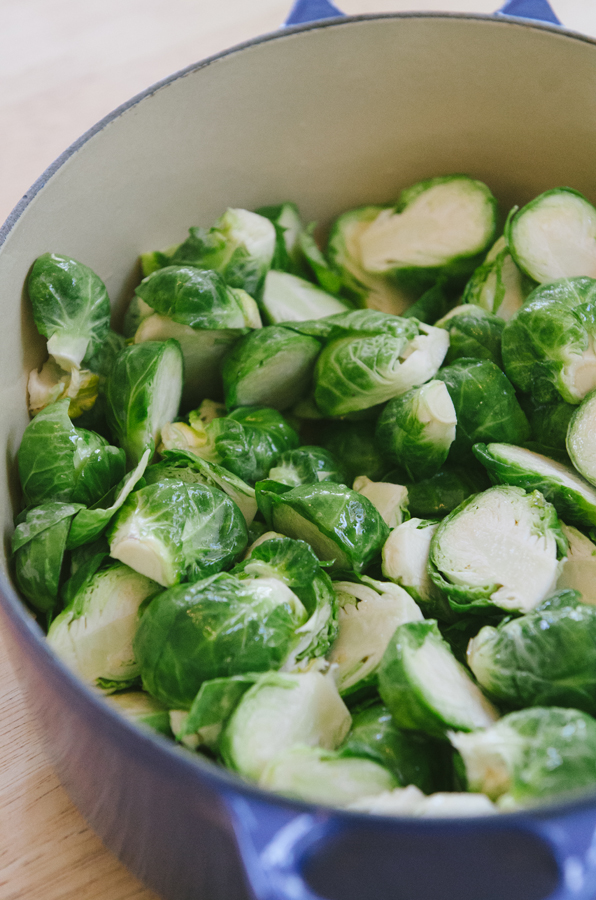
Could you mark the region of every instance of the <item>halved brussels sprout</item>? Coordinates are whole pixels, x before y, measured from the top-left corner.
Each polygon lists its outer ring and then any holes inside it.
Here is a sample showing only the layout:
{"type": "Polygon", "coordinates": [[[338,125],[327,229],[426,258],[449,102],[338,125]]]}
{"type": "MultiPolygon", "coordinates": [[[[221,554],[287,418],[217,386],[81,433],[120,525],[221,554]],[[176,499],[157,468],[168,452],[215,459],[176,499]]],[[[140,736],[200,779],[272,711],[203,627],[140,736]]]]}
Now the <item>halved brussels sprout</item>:
{"type": "Polygon", "coordinates": [[[596,751],[596,721],[587,714],[573,709],[547,708],[537,707],[508,714],[486,730],[466,734],[458,732],[449,734],[451,742],[463,758],[470,791],[483,791],[502,808],[510,809],[563,794],[571,795],[596,784],[596,770],[594,766],[596,751]]]}
{"type": "MultiPolygon", "coordinates": [[[[144,319],[156,313],[155,310],[141,299],[142,298],[135,293],[128,306],[125,314],[122,333],[126,339],[132,339],[144,319]]],[[[144,277],[148,276],[154,269],[146,271],[144,265],[142,269],[144,277]]]]}
{"type": "Polygon", "coordinates": [[[535,401],[542,403],[552,402],[561,397],[568,403],[577,404],[596,387],[596,355],[594,344],[596,333],[596,279],[583,277],[563,279],[539,286],[531,293],[525,303],[506,325],[502,337],[502,353],[506,374],[519,389],[532,394],[535,401]]]}
{"type": "Polygon", "coordinates": [[[341,299],[337,298],[306,280],[288,272],[276,271],[272,269],[266,276],[261,305],[265,320],[272,325],[295,321],[312,320],[340,313],[349,309],[349,305],[341,299]]]}
{"type": "Polygon", "coordinates": [[[368,477],[361,475],[354,480],[353,490],[370,500],[390,529],[394,529],[401,524],[403,520],[409,518],[408,503],[408,491],[405,486],[393,484],[386,482],[373,482],[368,477]]]}
{"type": "Polygon", "coordinates": [[[554,507],[537,491],[528,494],[520,488],[502,484],[466,500],[440,523],[432,539],[429,560],[429,572],[434,582],[447,597],[452,608],[457,611],[484,611],[488,609],[522,613],[529,612],[553,592],[560,570],[559,558],[565,557],[566,545],[554,507]]]}
{"type": "Polygon", "coordinates": [[[412,518],[393,529],[383,547],[382,554],[382,570],[385,577],[404,588],[422,608],[427,614],[437,618],[451,620],[453,614],[447,602],[428,574],[428,564],[431,542],[439,523],[435,521],[412,518]]]}
{"type": "Polygon", "coordinates": [[[168,709],[148,694],[138,691],[128,691],[121,693],[113,694],[108,697],[108,703],[129,721],[140,727],[149,728],[168,737],[172,736],[168,709]]]}
{"type": "Polygon", "coordinates": [[[596,278],[596,210],[578,191],[565,187],[559,187],[545,192],[520,209],[513,209],[506,224],[505,236],[510,251],[520,269],[539,283],[547,283],[562,278],[585,276],[596,278]]]}
{"type": "Polygon", "coordinates": [[[199,483],[194,484],[168,479],[141,488],[128,497],[111,523],[108,534],[111,555],[166,587],[188,580],[195,580],[219,571],[234,562],[246,547],[248,539],[244,517],[230,497],[219,490],[199,483]]]}
{"type": "Polygon", "coordinates": [[[265,674],[245,693],[227,725],[220,742],[220,751],[226,764],[246,777],[259,781],[269,764],[281,753],[299,744],[331,750],[340,745],[349,730],[351,721],[349,712],[339,695],[331,672],[324,674],[314,668],[307,672],[290,674],[271,672],[265,674]]]}
{"type": "Polygon", "coordinates": [[[27,280],[27,286],[33,309],[33,315],[37,329],[48,341],[48,352],[62,369],[68,371],[80,367],[85,358],[92,355],[108,334],[110,322],[110,303],[105,286],[101,280],[91,269],[71,258],[51,253],[46,253],[36,259],[27,280]]]}
{"type": "Polygon", "coordinates": [[[466,286],[462,300],[462,304],[475,304],[507,322],[522,305],[527,295],[534,285],[518,268],[509,250],[504,235],[496,241],[483,262],[475,271],[466,286]]]}
{"type": "Polygon", "coordinates": [[[442,318],[434,323],[436,327],[441,327],[448,331],[450,342],[449,349],[444,361],[449,364],[460,358],[489,359],[502,368],[501,338],[504,327],[504,320],[477,306],[469,304],[455,307],[442,318]]]}
{"type": "Polygon", "coordinates": [[[118,355],[107,385],[107,410],[109,424],[125,451],[130,466],[135,466],[147,448],[155,449],[159,440],[162,428],[177,415],[180,402],[183,382],[183,360],[179,343],[172,339],[164,342],[149,342],[129,346],[118,355]]]}
{"type": "Polygon", "coordinates": [[[274,225],[276,232],[276,247],[270,269],[274,270],[300,273],[301,269],[300,249],[298,239],[303,227],[298,208],[294,202],[285,202],[280,204],[258,208],[255,213],[269,219],[274,225]]]}
{"type": "Polygon", "coordinates": [[[458,662],[441,636],[435,620],[424,620],[400,625],[390,640],[380,665],[378,674],[380,694],[398,727],[417,730],[439,738],[444,737],[449,729],[472,731],[490,726],[497,719],[497,712],[473,681],[464,667],[458,662]]]}
{"type": "Polygon", "coordinates": [[[314,484],[324,481],[330,481],[343,484],[347,484],[347,475],[331,453],[318,446],[304,446],[294,450],[286,451],[280,455],[275,464],[269,471],[268,478],[293,487],[305,484],[314,484]]]}
{"type": "Polygon", "coordinates": [[[228,409],[245,406],[265,406],[283,411],[297,402],[309,391],[315,362],[321,350],[321,344],[315,339],[280,326],[269,326],[242,337],[226,357],[222,368],[225,402],[228,409]]]}
{"type": "Polygon", "coordinates": [[[566,466],[547,457],[524,448],[508,444],[492,443],[487,445],[481,443],[474,445],[473,451],[478,460],[485,466],[493,483],[514,485],[525,490],[539,490],[546,500],[552,503],[560,516],[568,521],[588,526],[596,524],[596,490],[570,467],[566,466]]]}
{"type": "Polygon", "coordinates": [[[332,296],[340,293],[342,285],[342,277],[335,267],[331,266],[319,247],[314,235],[317,225],[316,221],[307,225],[300,233],[298,237],[298,243],[307,267],[311,270],[318,284],[332,296]]]}
{"type": "Polygon", "coordinates": [[[130,686],[140,675],[140,668],[132,647],[139,620],[139,611],[142,605],[162,589],[158,584],[121,563],[114,563],[97,572],[76,596],[73,602],[54,619],[48,633],[48,642],[61,659],[87,683],[99,686],[108,693],[130,686]]]}
{"type": "Polygon", "coordinates": [[[329,662],[338,665],[337,684],[341,695],[347,695],[376,684],[378,667],[389,642],[397,627],[403,623],[422,619],[422,613],[411,597],[401,588],[395,584],[376,581],[367,578],[366,583],[334,582],[334,589],[337,595],[339,610],[338,622],[340,631],[328,655],[329,662]]]}
{"type": "Polygon", "coordinates": [[[496,627],[486,626],[469,642],[467,654],[468,663],[479,683],[492,698],[511,709],[539,706],[573,707],[592,714],[596,714],[596,608],[581,603],[579,591],[563,590],[555,594],[530,613],[515,619],[501,623],[496,627]]]}
{"type": "Polygon", "coordinates": [[[361,258],[364,269],[370,273],[392,274],[405,285],[430,286],[440,276],[459,278],[464,277],[472,272],[495,237],[497,208],[495,199],[486,185],[463,175],[449,175],[422,181],[403,191],[395,208],[383,210],[359,235],[361,258]]]}
{"type": "Polygon", "coordinates": [[[309,802],[345,807],[362,797],[391,790],[398,785],[390,770],[372,760],[358,757],[349,757],[316,747],[306,746],[295,746],[275,756],[261,775],[259,784],[276,792],[309,802]]]}
{"type": "Polygon", "coordinates": [[[581,593],[583,602],[592,605],[596,605],[596,545],[588,538],[575,528],[561,523],[562,532],[568,543],[568,549],[557,584],[557,589],[569,589],[576,590],[581,593]]]}
{"type": "Polygon", "coordinates": [[[409,478],[415,480],[435,475],[446,460],[451,446],[455,438],[457,419],[455,408],[446,385],[440,380],[432,380],[390,401],[380,415],[376,430],[376,438],[381,451],[387,458],[403,467],[409,478]]]}
{"type": "Polygon", "coordinates": [[[596,390],[587,396],[571,417],[568,428],[566,443],[567,449],[572,462],[578,472],[592,484],[596,486],[596,390]]]}
{"type": "Polygon", "coordinates": [[[191,584],[180,585],[163,592],[147,608],[141,620],[135,639],[135,651],[141,667],[144,688],[171,708],[189,710],[203,682],[219,678],[280,668],[298,640],[295,631],[306,621],[307,613],[297,596],[282,582],[275,578],[239,579],[224,572],[191,584]]]}
{"type": "Polygon", "coordinates": [[[221,732],[243,695],[259,678],[259,674],[247,674],[214,679],[204,681],[188,712],[182,711],[174,731],[176,740],[188,745],[189,741],[197,746],[203,745],[215,749],[221,732]]]}

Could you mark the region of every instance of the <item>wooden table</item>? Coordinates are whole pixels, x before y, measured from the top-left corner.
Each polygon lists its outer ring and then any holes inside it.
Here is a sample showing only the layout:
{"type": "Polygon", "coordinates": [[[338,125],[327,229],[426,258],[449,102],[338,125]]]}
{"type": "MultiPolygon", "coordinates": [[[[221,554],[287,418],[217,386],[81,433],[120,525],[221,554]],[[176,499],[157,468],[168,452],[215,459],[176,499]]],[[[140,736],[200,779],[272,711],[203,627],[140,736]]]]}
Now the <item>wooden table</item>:
{"type": "MultiPolygon", "coordinates": [[[[43,170],[71,142],[112,109],[152,83],[197,60],[239,42],[279,27],[291,4],[289,0],[65,0],[0,0],[0,222],[43,170]]],[[[94,836],[70,802],[44,758],[34,727],[25,709],[0,636],[0,900],[150,900],[156,896],[142,887],[94,836]]],[[[426,4],[399,0],[335,0],[346,13],[423,9],[491,12],[500,0],[430,0],[426,4]]],[[[596,5],[593,0],[554,0],[553,6],[567,26],[596,36],[596,5]]]]}

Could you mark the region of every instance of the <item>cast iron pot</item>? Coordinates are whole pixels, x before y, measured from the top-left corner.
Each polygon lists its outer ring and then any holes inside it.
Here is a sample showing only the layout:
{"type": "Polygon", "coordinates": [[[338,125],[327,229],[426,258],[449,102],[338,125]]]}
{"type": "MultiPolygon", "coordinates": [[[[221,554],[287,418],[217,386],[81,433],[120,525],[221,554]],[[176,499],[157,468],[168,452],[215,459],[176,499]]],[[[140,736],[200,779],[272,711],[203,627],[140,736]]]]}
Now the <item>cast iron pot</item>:
{"type": "MultiPolygon", "coordinates": [[[[85,261],[104,279],[118,311],[139,277],[134,261],[140,252],[182,239],[189,224],[209,225],[228,205],[251,208],[288,199],[298,201],[306,220],[326,221],[347,208],[393,200],[401,187],[439,173],[464,172],[488,182],[506,209],[556,185],[570,185],[596,201],[596,43],[552,26],[505,17],[416,14],[331,18],[261,38],[177,74],[118,109],[69,149],[25,196],[0,233],[0,409],[0,442],[8,464],[0,477],[0,503],[7,537],[17,496],[15,457],[26,420],[26,374],[43,359],[44,347],[34,329],[23,286],[31,261],[48,249],[85,261]]],[[[430,820],[391,819],[346,813],[286,800],[243,784],[238,778],[127,724],[52,655],[38,626],[24,610],[6,574],[0,574],[2,625],[15,667],[49,755],[71,797],[103,840],[138,876],[169,900],[317,900],[573,900],[587,900],[596,894],[596,797],[525,813],[476,819],[430,820]]],[[[293,22],[309,15],[303,0],[295,6],[293,22]]],[[[339,12],[318,0],[319,16],[339,12]]],[[[519,13],[524,0],[513,0],[507,10],[519,13]]],[[[534,0],[534,17],[549,9],[534,0]]]]}

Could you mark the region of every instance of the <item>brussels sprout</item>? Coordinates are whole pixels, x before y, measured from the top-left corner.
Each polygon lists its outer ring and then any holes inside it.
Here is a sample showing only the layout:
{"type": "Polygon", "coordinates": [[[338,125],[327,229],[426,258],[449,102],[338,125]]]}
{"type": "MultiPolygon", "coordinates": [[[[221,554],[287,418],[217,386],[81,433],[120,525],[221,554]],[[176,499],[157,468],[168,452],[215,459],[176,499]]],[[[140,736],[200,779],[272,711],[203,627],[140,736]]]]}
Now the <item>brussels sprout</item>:
{"type": "Polygon", "coordinates": [[[197,746],[206,746],[215,750],[221,732],[243,695],[259,678],[259,674],[246,674],[204,681],[192,704],[188,713],[184,713],[175,731],[175,739],[188,745],[188,738],[197,746]]]}
{"type": "Polygon", "coordinates": [[[286,327],[291,328],[297,332],[328,341],[333,341],[348,337],[376,336],[385,334],[406,343],[416,338],[419,334],[419,323],[406,318],[387,314],[378,311],[367,309],[357,309],[334,315],[316,319],[297,322],[286,322],[286,327]]]}
{"type": "Polygon", "coordinates": [[[311,222],[298,234],[298,244],[307,267],[311,270],[318,284],[327,292],[332,295],[340,293],[342,285],[342,276],[335,268],[331,266],[319,247],[314,235],[317,226],[317,222],[311,222]]]}
{"type": "Polygon", "coordinates": [[[362,266],[370,273],[393,274],[402,284],[429,287],[441,276],[461,279],[472,272],[495,237],[497,208],[495,199],[486,185],[463,175],[450,175],[422,181],[403,191],[396,207],[384,210],[360,233],[359,238],[362,266]]]}
{"type": "Polygon", "coordinates": [[[191,484],[203,484],[213,488],[217,488],[229,496],[236,504],[244,516],[247,526],[251,524],[257,510],[257,506],[254,489],[239,478],[222,467],[208,462],[185,450],[165,450],[163,454],[163,462],[152,465],[145,473],[145,480],[148,485],[168,479],[172,479],[191,484]]]}
{"type": "Polygon", "coordinates": [[[544,192],[521,209],[515,208],[511,211],[505,230],[505,236],[510,251],[518,267],[538,283],[552,282],[557,279],[578,276],[596,277],[596,211],[583,195],[570,188],[562,187],[544,192]]]}
{"type": "MultiPolygon", "coordinates": [[[[443,330],[420,324],[418,335],[408,342],[405,333],[394,336],[390,333],[360,334],[329,340],[319,357],[315,370],[314,399],[320,410],[327,416],[339,416],[371,407],[404,393],[410,389],[427,381],[436,374],[448,349],[449,337],[443,330]]],[[[412,319],[403,321],[416,322],[412,319]]]]}
{"type": "Polygon", "coordinates": [[[336,753],[316,747],[304,746],[295,746],[279,754],[270,762],[261,776],[259,784],[276,792],[309,802],[345,807],[362,797],[391,790],[398,784],[388,769],[369,759],[354,757],[344,757],[336,753]]]}
{"type": "Polygon", "coordinates": [[[324,481],[346,484],[348,477],[331,453],[317,446],[306,446],[284,452],[277,460],[275,466],[270,469],[268,478],[293,487],[305,484],[314,484],[324,481]]]}
{"type": "Polygon", "coordinates": [[[93,541],[102,534],[115,514],[122,506],[131,492],[137,485],[143,476],[151,454],[151,450],[147,449],[134,470],[126,475],[119,484],[110,491],[104,498],[91,508],[83,508],[75,515],[68,535],[67,548],[70,550],[93,541]]]}
{"type": "Polygon", "coordinates": [[[574,709],[546,708],[537,707],[508,714],[485,731],[478,731],[471,734],[451,733],[450,740],[463,758],[470,791],[483,791],[502,808],[510,808],[591,787],[596,783],[594,760],[596,753],[596,721],[590,716],[574,709]]]}
{"type": "Polygon", "coordinates": [[[89,268],[73,259],[56,254],[46,253],[36,259],[27,280],[27,286],[33,309],[33,315],[37,329],[48,341],[48,352],[62,369],[68,371],[80,367],[83,360],[94,352],[108,334],[110,321],[110,303],[105,286],[99,277],[89,268]]]}
{"type": "Polygon", "coordinates": [[[268,218],[248,210],[228,208],[209,230],[202,228],[190,228],[188,239],[175,249],[169,260],[174,264],[198,267],[203,270],[217,270],[229,286],[243,289],[253,296],[259,296],[266,273],[270,269],[276,248],[276,228],[268,218]]]}
{"type": "Polygon", "coordinates": [[[125,470],[125,460],[123,451],[108,444],[106,440],[94,432],[75,428],[68,415],[69,399],[63,399],[42,410],[28,425],[24,433],[18,455],[19,473],[26,505],[38,505],[47,500],[81,503],[91,505],[101,498],[123,477],[125,470]]]}
{"type": "Polygon", "coordinates": [[[307,393],[310,387],[315,361],[321,350],[320,343],[315,339],[280,326],[269,326],[242,337],[227,356],[223,365],[223,378],[225,402],[228,409],[243,406],[263,406],[283,410],[293,405],[307,393]]]}
{"type": "Polygon", "coordinates": [[[468,663],[481,686],[494,699],[512,709],[536,706],[572,707],[592,714],[596,713],[596,608],[581,604],[579,591],[563,590],[555,594],[530,613],[494,627],[486,626],[469,642],[467,655],[468,663]]]}
{"type": "Polygon", "coordinates": [[[449,728],[467,732],[488,727],[497,717],[497,712],[472,680],[466,670],[454,657],[447,643],[442,639],[435,620],[424,620],[400,625],[390,640],[381,662],[378,674],[379,692],[398,727],[422,731],[434,737],[443,738],[449,728]]]}
{"type": "Polygon", "coordinates": [[[109,704],[128,720],[138,726],[147,728],[162,734],[167,737],[172,736],[169,719],[169,712],[163,705],[149,695],[140,691],[130,691],[112,695],[108,697],[109,704]]]}
{"type": "Polygon", "coordinates": [[[282,667],[289,671],[301,660],[325,654],[336,637],[338,628],[337,620],[338,614],[336,598],[330,579],[320,568],[319,562],[309,544],[270,532],[262,536],[247,552],[245,559],[231,573],[240,577],[276,578],[291,588],[303,605],[309,617],[296,631],[297,643],[282,667]]]}
{"type": "Polygon", "coordinates": [[[374,428],[365,426],[361,423],[348,421],[337,421],[324,426],[319,432],[318,436],[322,446],[332,454],[338,461],[346,475],[345,483],[351,484],[357,476],[365,476],[375,481],[383,477],[388,468],[388,464],[381,453],[375,437],[374,428]]]}
{"type": "Polygon", "coordinates": [[[570,418],[567,435],[566,444],[569,455],[574,466],[580,474],[592,484],[596,486],[596,443],[594,426],[596,422],[596,389],[586,397],[570,418]]]}
{"type": "Polygon", "coordinates": [[[162,342],[151,342],[129,346],[117,358],[107,384],[107,412],[110,426],[125,450],[130,466],[136,465],[148,447],[154,449],[159,439],[162,427],[176,416],[180,402],[183,379],[183,362],[180,346],[175,339],[162,342]]]}
{"type": "Polygon", "coordinates": [[[538,490],[555,508],[558,514],[566,520],[587,526],[596,524],[596,490],[576,473],[572,468],[526,449],[508,444],[491,443],[487,445],[481,443],[474,445],[473,451],[478,460],[485,466],[493,483],[514,485],[525,490],[538,490]]]}
{"type": "Polygon", "coordinates": [[[291,202],[285,202],[281,204],[261,207],[255,213],[268,219],[273,223],[276,231],[276,246],[271,266],[275,270],[299,273],[301,268],[300,259],[301,254],[298,239],[303,227],[298,208],[296,204],[291,202]]]}
{"type": "Polygon", "coordinates": [[[294,321],[312,320],[340,313],[349,310],[349,305],[344,301],[335,297],[308,281],[290,273],[272,270],[266,276],[261,305],[265,319],[272,325],[294,321]]]}
{"type": "Polygon", "coordinates": [[[575,528],[562,523],[561,526],[563,534],[568,543],[567,554],[557,584],[557,589],[572,589],[580,592],[584,603],[596,606],[596,545],[588,538],[575,528]]]}
{"type": "Polygon", "coordinates": [[[566,440],[569,423],[576,407],[564,401],[560,398],[551,403],[539,403],[530,395],[525,395],[520,401],[527,416],[531,429],[532,441],[526,442],[525,446],[530,449],[561,462],[569,462],[566,446],[566,440]]]}
{"type": "Polygon", "coordinates": [[[78,593],[87,586],[95,574],[109,557],[109,545],[103,536],[94,541],[72,551],[70,555],[70,576],[61,588],[61,596],[64,608],[70,606],[78,593]]]}
{"type": "Polygon", "coordinates": [[[566,545],[554,507],[537,491],[528,494],[520,488],[503,484],[469,498],[440,523],[432,539],[429,560],[429,572],[435,584],[446,594],[453,609],[457,611],[484,611],[488,609],[524,613],[533,609],[553,591],[560,571],[559,558],[565,555],[566,545]]]}
{"type": "Polygon", "coordinates": [[[453,402],[457,418],[455,439],[449,451],[449,460],[467,462],[471,456],[472,445],[480,441],[500,441],[520,445],[530,437],[530,430],[526,417],[517,400],[513,387],[501,370],[491,360],[460,360],[437,373],[436,378],[444,382],[453,402]]]}
{"type": "Polygon", "coordinates": [[[534,285],[518,268],[509,251],[504,237],[502,235],[488,253],[484,262],[475,271],[466,286],[462,300],[462,304],[472,304],[482,308],[507,322],[522,305],[527,295],[534,285]]]}
{"type": "Polygon", "coordinates": [[[37,507],[29,510],[26,514],[25,520],[18,524],[12,538],[12,550],[14,558],[16,579],[20,590],[33,606],[40,611],[50,613],[57,603],[63,559],[69,530],[73,516],[82,508],[80,504],[47,501],[37,507]]]}
{"type": "Polygon", "coordinates": [[[363,572],[379,552],[389,533],[389,529],[371,502],[347,487],[329,482],[314,485],[304,485],[279,494],[268,488],[256,494],[260,509],[270,527],[293,538],[308,541],[321,561],[333,561],[333,570],[363,572]]]}
{"type": "Polygon", "coordinates": [[[479,793],[438,792],[426,797],[414,785],[404,788],[398,788],[393,791],[362,798],[349,805],[349,809],[360,812],[366,812],[376,815],[402,816],[407,815],[426,818],[440,818],[445,817],[454,818],[494,814],[498,811],[486,795],[479,793]]]}
{"type": "Polygon", "coordinates": [[[596,333],[596,281],[592,278],[569,278],[538,286],[529,296],[525,303],[506,325],[502,339],[502,355],[507,376],[520,390],[530,393],[538,403],[551,403],[561,397],[568,403],[577,404],[596,386],[596,357],[593,346],[596,333]]]}
{"type": "Polygon", "coordinates": [[[376,430],[376,438],[381,451],[387,458],[403,467],[409,478],[415,480],[435,475],[446,460],[451,446],[455,438],[457,419],[454,406],[447,388],[443,381],[433,380],[390,401],[379,417],[376,430]]]}
{"type": "Polygon", "coordinates": [[[323,674],[314,668],[304,673],[285,674],[274,672],[265,673],[244,695],[229,721],[220,741],[220,751],[226,765],[248,778],[259,780],[269,764],[280,754],[298,744],[332,750],[342,742],[350,728],[351,718],[348,710],[338,694],[332,673],[323,674]]]}
{"type": "Polygon", "coordinates": [[[389,642],[397,627],[403,623],[422,619],[422,613],[410,596],[401,588],[394,584],[376,581],[367,578],[366,583],[334,582],[339,606],[339,633],[328,655],[329,661],[339,667],[336,679],[340,694],[347,695],[376,684],[378,667],[389,642]]]}
{"type": "MultiPolygon", "coordinates": [[[[470,468],[446,467],[435,475],[413,484],[407,484],[409,501],[409,510],[412,516],[424,519],[442,518],[457,507],[469,496],[485,489],[489,484],[484,471],[479,468],[478,473],[470,468]]],[[[391,473],[386,476],[386,480],[392,480],[391,473]]]]}
{"type": "Polygon", "coordinates": [[[247,534],[245,520],[236,504],[223,491],[198,483],[194,484],[169,479],[141,488],[128,497],[111,523],[107,534],[110,545],[110,555],[167,587],[186,580],[195,580],[219,571],[234,562],[247,545],[247,534]]]}
{"type": "Polygon", "coordinates": [[[353,756],[369,758],[388,768],[401,785],[415,785],[427,794],[450,787],[451,756],[445,744],[433,741],[425,735],[399,729],[393,720],[387,707],[379,702],[369,707],[353,713],[351,730],[339,750],[342,756],[353,756]]]}
{"type": "Polygon", "coordinates": [[[299,441],[297,434],[287,423],[279,412],[269,408],[246,407],[234,410],[229,416],[214,419],[206,424],[202,421],[198,411],[189,414],[190,428],[176,424],[164,427],[162,434],[164,447],[168,449],[185,449],[210,462],[219,464],[246,482],[255,482],[265,478],[275,460],[285,451],[297,448],[299,441]]]}
{"type": "Polygon", "coordinates": [[[390,529],[394,529],[401,524],[403,520],[409,518],[408,503],[408,489],[402,485],[391,484],[386,482],[374,482],[365,476],[358,476],[353,483],[353,490],[370,500],[390,529]]]}
{"type": "MultiPolygon", "coordinates": [[[[154,314],[154,309],[142,300],[136,293],[131,300],[126,310],[122,332],[126,339],[134,338],[136,332],[144,319],[154,314]]],[[[156,270],[159,266],[146,271],[143,265],[143,273],[144,277],[148,276],[151,272],[156,270]]]]}
{"type": "Polygon", "coordinates": [[[87,683],[99,686],[108,693],[130,686],[139,676],[140,670],[132,645],[138,623],[140,607],[161,590],[160,586],[148,578],[119,563],[114,563],[108,567],[97,572],[89,582],[76,596],[72,604],[55,618],[48,632],[48,642],[61,659],[87,683]]]}
{"type": "Polygon", "coordinates": [[[29,400],[29,410],[32,416],[56,401],[67,397],[70,401],[69,412],[71,419],[79,417],[84,412],[92,408],[97,399],[99,388],[99,376],[87,369],[75,368],[67,372],[60,368],[51,356],[39,370],[32,370],[29,376],[27,388],[29,400]]]}
{"type": "Polygon", "coordinates": [[[383,275],[374,275],[366,271],[362,265],[359,239],[361,234],[384,208],[379,206],[369,206],[349,211],[338,217],[331,229],[328,242],[327,253],[332,266],[340,275],[342,283],[342,292],[358,306],[380,311],[387,314],[401,316],[416,299],[416,293],[405,290],[383,275]]]}
{"type": "Polygon", "coordinates": [[[441,319],[435,322],[435,326],[443,328],[448,331],[450,342],[445,362],[449,364],[461,358],[489,359],[502,369],[501,339],[505,321],[491,314],[479,306],[469,304],[455,307],[441,319]]]}
{"type": "Polygon", "coordinates": [[[441,619],[452,620],[453,614],[448,604],[428,574],[428,564],[431,542],[439,523],[435,521],[412,518],[393,529],[383,547],[382,554],[382,572],[385,577],[404,588],[428,615],[441,619]]]}

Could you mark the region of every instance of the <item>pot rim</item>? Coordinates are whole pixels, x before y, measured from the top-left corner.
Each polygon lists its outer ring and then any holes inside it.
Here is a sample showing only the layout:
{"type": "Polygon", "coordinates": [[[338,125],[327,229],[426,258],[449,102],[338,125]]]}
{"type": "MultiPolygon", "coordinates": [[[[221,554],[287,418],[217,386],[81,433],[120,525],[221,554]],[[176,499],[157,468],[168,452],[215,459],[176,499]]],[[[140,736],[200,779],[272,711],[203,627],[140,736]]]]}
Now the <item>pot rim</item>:
{"type": "MultiPolygon", "coordinates": [[[[388,830],[427,834],[448,828],[466,831],[482,828],[492,830],[513,825],[519,827],[531,820],[542,820],[595,808],[596,788],[587,795],[491,816],[467,816],[420,819],[406,816],[388,816],[352,811],[331,806],[292,799],[246,782],[239,775],[198,755],[193,760],[186,750],[161,735],[140,729],[111,707],[104,697],[76,676],[50,648],[41,629],[13,587],[5,570],[0,568],[0,603],[20,637],[32,651],[41,652],[44,664],[54,679],[58,679],[71,696],[74,704],[85,703],[102,722],[102,729],[137,758],[161,765],[167,760],[170,775],[204,779],[227,798],[238,795],[295,811],[296,815],[316,812],[347,824],[370,824],[388,830]]],[[[411,19],[482,21],[498,27],[513,26],[552,33],[596,46],[596,39],[555,24],[506,15],[427,11],[421,12],[391,12],[336,16],[290,27],[286,26],[240,43],[183,68],[150,86],[113,110],[85,132],[49,165],[18,202],[0,228],[0,251],[26,209],[49,180],[90,140],[114,121],[144,100],[177,81],[235,53],[288,36],[319,29],[346,26],[368,21],[411,19]]]]}

